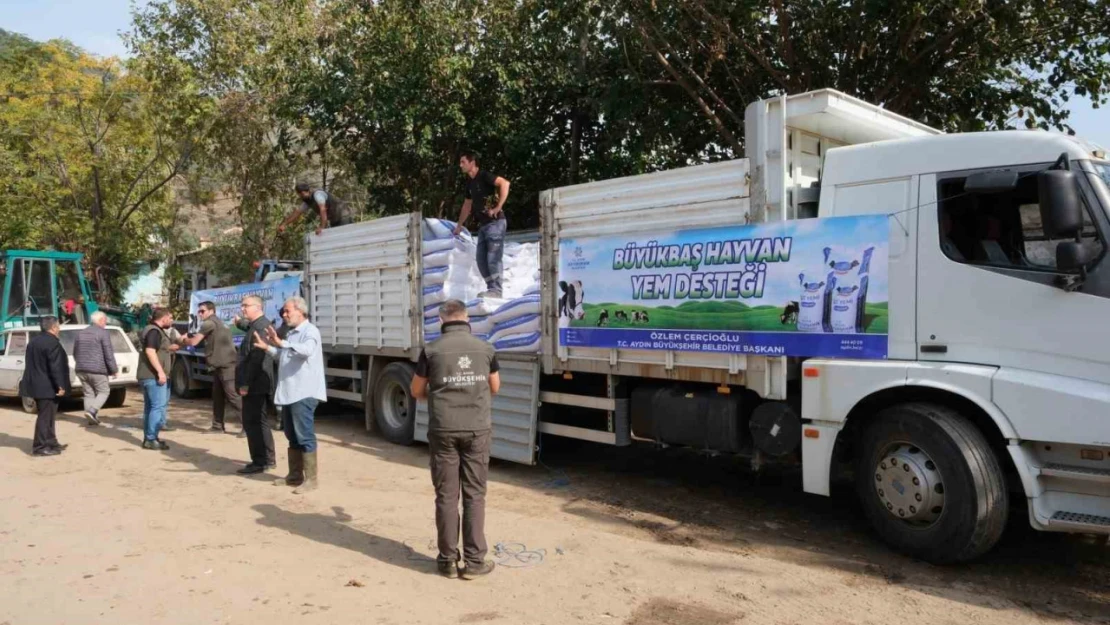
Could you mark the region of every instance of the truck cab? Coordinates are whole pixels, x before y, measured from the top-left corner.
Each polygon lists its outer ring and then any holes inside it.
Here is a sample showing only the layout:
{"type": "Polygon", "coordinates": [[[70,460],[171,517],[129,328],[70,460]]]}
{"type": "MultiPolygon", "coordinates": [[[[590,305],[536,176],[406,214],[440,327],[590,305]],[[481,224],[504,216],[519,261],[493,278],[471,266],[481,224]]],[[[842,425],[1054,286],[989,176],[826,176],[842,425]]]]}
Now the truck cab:
{"type": "Polygon", "coordinates": [[[1105,256],[1110,227],[1110,163],[1104,149],[1058,133],[1014,130],[947,135],[831,90],[755,102],[747,109],[748,155],[764,188],[753,191],[751,213],[756,221],[874,215],[889,217],[889,303],[888,356],[884,361],[810,358],[789,363],[785,374],[801,384],[803,487],[807,492],[828,495],[831,474],[842,460],[853,469],[863,509],[884,539],[903,550],[934,561],[965,560],[986,551],[1000,536],[1013,499],[1025,498],[1032,527],[1043,530],[1110,534],[1110,355],[1110,337],[1096,325],[1110,313],[1110,270],[1105,256]]]}
{"type": "Polygon", "coordinates": [[[943,511],[944,477],[924,467],[945,464],[891,443],[881,450],[865,433],[899,406],[929,406],[947,415],[922,420],[948,428],[971,427],[950,437],[955,449],[972,456],[977,448],[991,451],[950,473],[973,484],[989,504],[979,506],[979,514],[1004,505],[1007,494],[1027,498],[1030,523],[1039,530],[1109,533],[1110,525],[1110,336],[1098,326],[1110,313],[1110,269],[1105,255],[1110,227],[1110,166],[1104,150],[1071,137],[1042,131],[1003,131],[903,139],[830,149],[825,157],[818,213],[822,217],[880,213],[890,216],[889,290],[890,294],[889,360],[880,363],[825,360],[808,360],[804,366],[814,373],[803,381],[803,413],[815,430],[829,435],[803,441],[808,491],[827,493],[827,478],[815,468],[831,461],[829,439],[855,447],[859,473],[877,484],[892,484],[887,474],[892,463],[907,466],[914,477],[904,494],[881,488],[870,509],[881,532],[904,546],[917,538],[910,532],[940,521],[930,507],[905,503],[922,500],[943,511]]]}

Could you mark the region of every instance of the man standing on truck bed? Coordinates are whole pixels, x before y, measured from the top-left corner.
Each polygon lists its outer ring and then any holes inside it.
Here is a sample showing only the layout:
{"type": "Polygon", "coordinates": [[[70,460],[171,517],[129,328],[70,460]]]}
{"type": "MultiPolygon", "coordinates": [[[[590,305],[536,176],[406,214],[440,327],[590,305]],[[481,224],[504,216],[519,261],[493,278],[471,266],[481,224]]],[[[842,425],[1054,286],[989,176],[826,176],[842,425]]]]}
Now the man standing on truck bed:
{"type": "Polygon", "coordinates": [[[319,214],[320,224],[315,231],[318,236],[324,228],[346,225],[352,222],[349,209],[345,203],[322,189],[313,189],[307,184],[301,183],[296,185],[295,190],[302,203],[300,208],[289,216],[279,225],[278,232],[282,232],[290,225],[306,215],[311,217],[319,214]]]}
{"type": "Polygon", "coordinates": [[[272,327],[270,320],[266,317],[261,297],[251,295],[243,298],[241,305],[242,314],[249,324],[240,346],[236,382],[239,395],[243,398],[242,409],[242,418],[247,437],[251,462],[237,472],[244,475],[261,473],[269,468],[276,467],[276,458],[267,402],[274,389],[273,359],[264,351],[252,348],[258,337],[267,338],[267,329],[272,327]]]}
{"type": "Polygon", "coordinates": [[[465,151],[460,158],[460,168],[466,176],[466,187],[465,198],[454,234],[459,235],[473,210],[479,226],[476,259],[479,270],[488,288],[478,297],[502,298],[502,258],[507,222],[502,208],[509,194],[510,183],[507,179],[493,175],[490,171],[480,170],[475,152],[465,151]],[[489,206],[491,196],[497,191],[495,206],[489,206]]]}
{"type": "Polygon", "coordinates": [[[436,495],[436,520],[438,539],[438,571],[445,577],[470,579],[489,574],[495,564],[484,559],[488,549],[484,532],[486,486],[490,454],[492,397],[500,388],[499,367],[493,347],[488,343],[472,336],[465,303],[458,300],[447,300],[439,308],[442,325],[442,337],[427,345],[420,356],[410,389],[414,397],[427,399],[429,411],[428,441],[431,449],[431,472],[436,495]],[[459,502],[460,488],[463,501],[462,529],[464,570],[459,571],[459,502]]]}
{"type": "Polygon", "coordinates": [[[213,420],[210,431],[226,432],[225,422],[226,405],[230,404],[242,423],[242,399],[238,392],[235,379],[237,360],[237,354],[230,328],[217,316],[215,304],[209,300],[198,304],[197,315],[202,320],[198,332],[183,339],[185,345],[195,347],[203,341],[206,361],[213,376],[213,420]]]}

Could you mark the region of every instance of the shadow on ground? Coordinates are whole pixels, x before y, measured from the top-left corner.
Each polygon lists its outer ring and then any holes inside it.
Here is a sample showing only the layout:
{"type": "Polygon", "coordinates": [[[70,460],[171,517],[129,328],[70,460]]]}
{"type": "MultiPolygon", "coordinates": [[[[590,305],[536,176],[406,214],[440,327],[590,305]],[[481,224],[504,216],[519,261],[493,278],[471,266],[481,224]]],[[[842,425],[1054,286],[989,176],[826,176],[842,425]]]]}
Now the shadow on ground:
{"type": "Polygon", "coordinates": [[[419,553],[403,543],[355,528],[348,524],[355,520],[340,507],[332,506],[332,515],[292,512],[271,504],[259,504],[251,507],[262,516],[256,522],[263,526],[280,529],[322,544],[326,544],[350,550],[391,565],[428,574],[436,574],[435,559],[419,553]]]}

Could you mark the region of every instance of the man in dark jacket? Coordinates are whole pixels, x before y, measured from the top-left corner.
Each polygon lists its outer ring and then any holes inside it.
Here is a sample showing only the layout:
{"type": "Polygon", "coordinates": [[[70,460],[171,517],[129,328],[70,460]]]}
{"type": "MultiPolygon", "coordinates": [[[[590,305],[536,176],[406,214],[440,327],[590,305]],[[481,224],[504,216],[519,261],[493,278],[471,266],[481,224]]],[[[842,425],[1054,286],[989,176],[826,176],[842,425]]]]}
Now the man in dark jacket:
{"type": "Polygon", "coordinates": [[[84,415],[90,426],[100,425],[98,413],[108,399],[111,390],[109,379],[117,376],[118,368],[115,358],[110,332],[106,329],[108,317],[101,311],[96,311],[91,316],[92,324],[78,332],[73,346],[76,374],[81,383],[84,396],[84,415]]]}
{"type": "Polygon", "coordinates": [[[457,300],[449,300],[440,307],[442,337],[427,345],[420,357],[410,390],[414,397],[428,400],[429,421],[428,438],[431,454],[431,472],[436,495],[436,519],[439,552],[437,560],[440,574],[450,578],[471,579],[492,573],[494,562],[485,560],[487,545],[484,531],[486,486],[490,453],[492,396],[500,390],[499,367],[493,347],[489,343],[472,336],[465,304],[457,300]],[[463,503],[462,530],[464,570],[459,570],[459,503],[460,489],[463,503]]]}
{"type": "Polygon", "coordinates": [[[70,391],[70,374],[67,354],[59,339],[60,325],[57,317],[47,316],[40,321],[41,333],[30,341],[26,349],[24,373],[20,383],[20,393],[22,397],[36,399],[37,413],[32,451],[34,456],[52,456],[60,454],[66,447],[58,442],[55,432],[55,421],[60,399],[70,391]]]}
{"type": "Polygon", "coordinates": [[[206,361],[213,378],[213,420],[210,431],[225,432],[225,407],[229,403],[242,420],[242,399],[237,391],[236,382],[237,354],[231,330],[223,322],[216,313],[216,305],[209,300],[198,304],[197,313],[202,322],[198,331],[183,340],[183,344],[194,347],[203,342],[206,361]]]}
{"type": "Polygon", "coordinates": [[[247,435],[251,462],[237,472],[244,475],[259,473],[277,466],[271,421],[267,405],[274,390],[274,372],[273,359],[264,350],[252,349],[257,337],[266,340],[268,328],[272,327],[270,320],[266,317],[262,299],[257,296],[247,296],[242,300],[241,310],[247,324],[244,329],[246,333],[240,345],[236,381],[239,394],[243,399],[242,412],[243,425],[247,435]]]}

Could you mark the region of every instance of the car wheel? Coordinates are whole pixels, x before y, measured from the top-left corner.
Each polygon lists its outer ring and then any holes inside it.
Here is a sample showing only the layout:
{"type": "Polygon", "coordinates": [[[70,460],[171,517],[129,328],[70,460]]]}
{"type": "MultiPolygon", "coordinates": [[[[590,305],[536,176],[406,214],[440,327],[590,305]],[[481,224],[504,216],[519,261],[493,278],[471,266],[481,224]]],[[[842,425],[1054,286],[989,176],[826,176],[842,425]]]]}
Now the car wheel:
{"type": "Polygon", "coordinates": [[[127,388],[119,388],[111,389],[108,397],[104,405],[107,408],[118,408],[123,406],[125,402],[127,394],[127,388]]]}

